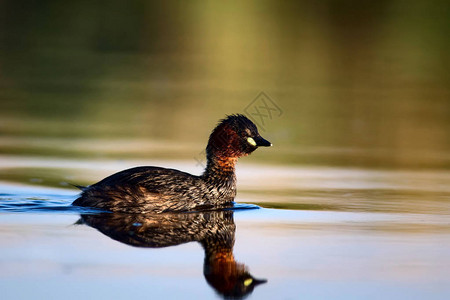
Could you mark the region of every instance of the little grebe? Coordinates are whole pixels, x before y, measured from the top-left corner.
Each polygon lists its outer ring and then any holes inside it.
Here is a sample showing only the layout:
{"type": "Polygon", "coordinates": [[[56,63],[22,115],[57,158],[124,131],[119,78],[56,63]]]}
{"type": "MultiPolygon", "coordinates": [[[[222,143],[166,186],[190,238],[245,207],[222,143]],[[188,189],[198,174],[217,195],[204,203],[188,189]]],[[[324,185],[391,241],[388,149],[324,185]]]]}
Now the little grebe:
{"type": "Polygon", "coordinates": [[[91,207],[120,212],[137,213],[179,211],[185,211],[232,206],[236,192],[235,165],[239,157],[248,155],[261,146],[271,146],[271,143],[260,136],[255,124],[243,115],[237,114],[224,118],[211,133],[206,149],[207,166],[203,174],[199,176],[189,174],[178,170],[156,167],[137,167],[125,170],[114,174],[93,185],[83,188],[81,196],[72,203],[77,206],[91,207]]]}

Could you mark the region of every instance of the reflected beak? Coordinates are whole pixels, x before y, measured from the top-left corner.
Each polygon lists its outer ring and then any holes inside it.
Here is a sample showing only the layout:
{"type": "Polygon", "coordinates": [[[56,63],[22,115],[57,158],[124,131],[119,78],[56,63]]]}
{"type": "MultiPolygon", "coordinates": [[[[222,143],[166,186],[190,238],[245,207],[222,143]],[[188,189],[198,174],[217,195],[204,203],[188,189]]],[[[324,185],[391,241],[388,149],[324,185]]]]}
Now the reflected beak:
{"type": "Polygon", "coordinates": [[[256,141],[256,146],[258,147],[260,146],[269,147],[273,145],[268,141],[260,136],[258,136],[254,138],[255,143],[256,141]]]}

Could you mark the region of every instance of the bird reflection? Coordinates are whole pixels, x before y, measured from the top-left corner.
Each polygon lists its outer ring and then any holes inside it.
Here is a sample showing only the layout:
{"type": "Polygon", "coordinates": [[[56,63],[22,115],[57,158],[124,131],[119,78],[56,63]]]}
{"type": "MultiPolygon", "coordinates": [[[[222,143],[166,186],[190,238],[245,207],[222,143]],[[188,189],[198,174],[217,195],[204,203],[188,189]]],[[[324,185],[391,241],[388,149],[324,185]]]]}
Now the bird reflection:
{"type": "Polygon", "coordinates": [[[205,252],[203,271],[206,281],[220,294],[225,298],[233,298],[240,299],[252,293],[254,287],[267,281],[257,279],[252,276],[245,265],[236,261],[233,254],[233,248],[235,240],[235,231],[236,227],[233,218],[233,211],[228,210],[224,211],[212,211],[189,213],[140,214],[105,213],[95,214],[83,214],[77,223],[89,225],[115,240],[132,246],[154,248],[173,246],[195,241],[201,244],[205,252]]]}

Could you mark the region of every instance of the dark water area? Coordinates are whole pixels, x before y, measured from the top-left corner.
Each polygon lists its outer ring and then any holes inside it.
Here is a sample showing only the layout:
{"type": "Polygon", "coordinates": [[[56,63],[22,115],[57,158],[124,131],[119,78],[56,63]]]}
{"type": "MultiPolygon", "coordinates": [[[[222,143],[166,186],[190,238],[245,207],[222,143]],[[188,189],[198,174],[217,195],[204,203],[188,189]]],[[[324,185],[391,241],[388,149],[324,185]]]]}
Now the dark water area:
{"type": "Polygon", "coordinates": [[[2,299],[159,298],[218,299],[231,295],[256,299],[449,299],[450,295],[450,64],[450,2],[446,1],[261,1],[229,2],[71,1],[0,1],[0,287],[2,299]],[[241,159],[237,166],[237,203],[233,210],[162,216],[122,216],[69,206],[80,192],[72,185],[89,185],[117,171],[140,165],[169,167],[199,175],[205,166],[205,147],[209,135],[218,120],[231,113],[245,113],[274,146],[241,159]]]}

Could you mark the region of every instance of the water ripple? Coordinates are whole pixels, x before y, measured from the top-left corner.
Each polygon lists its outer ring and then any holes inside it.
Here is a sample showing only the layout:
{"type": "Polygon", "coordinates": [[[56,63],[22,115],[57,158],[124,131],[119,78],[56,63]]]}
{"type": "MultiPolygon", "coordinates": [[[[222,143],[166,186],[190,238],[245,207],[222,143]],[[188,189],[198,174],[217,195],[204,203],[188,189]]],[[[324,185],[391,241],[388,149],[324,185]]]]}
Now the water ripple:
{"type": "MultiPolygon", "coordinates": [[[[25,213],[30,212],[56,212],[79,213],[87,214],[92,213],[97,213],[102,210],[92,208],[88,208],[72,206],[71,203],[75,200],[76,196],[70,195],[46,194],[35,195],[27,194],[0,193],[0,213],[13,212],[25,213]]],[[[235,211],[244,210],[259,209],[260,207],[254,204],[236,203],[234,206],[227,209],[235,211]]]]}
{"type": "Polygon", "coordinates": [[[70,206],[75,198],[74,196],[64,195],[50,194],[30,195],[22,194],[0,193],[0,213],[11,212],[55,212],[84,213],[92,212],[92,209],[88,209],[70,206]]]}

